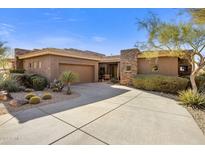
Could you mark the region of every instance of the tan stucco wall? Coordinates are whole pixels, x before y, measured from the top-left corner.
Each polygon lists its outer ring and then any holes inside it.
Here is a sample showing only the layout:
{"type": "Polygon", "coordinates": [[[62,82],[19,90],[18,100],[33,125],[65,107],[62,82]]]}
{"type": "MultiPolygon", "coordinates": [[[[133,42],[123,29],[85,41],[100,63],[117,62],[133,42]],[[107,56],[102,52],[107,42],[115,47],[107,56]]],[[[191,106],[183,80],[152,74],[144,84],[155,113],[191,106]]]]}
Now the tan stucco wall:
{"type": "Polygon", "coordinates": [[[93,60],[80,59],[76,58],[65,57],[59,56],[54,56],[52,55],[50,56],[51,60],[51,74],[50,79],[52,80],[56,78],[58,79],[60,74],[60,67],[59,69],[60,64],[69,64],[90,65],[94,67],[94,81],[97,82],[98,80],[98,62],[93,60]]]}
{"type": "Polygon", "coordinates": [[[27,59],[24,59],[23,62],[23,68],[27,71],[25,72],[31,73],[35,73],[40,74],[48,78],[49,79],[51,75],[50,72],[51,74],[50,66],[51,62],[50,59],[50,55],[46,55],[46,56],[35,57],[27,59]],[[35,67],[37,68],[34,68],[34,64],[35,62],[37,66],[35,67]],[[41,68],[39,68],[39,63],[41,63],[41,68]],[[29,65],[31,64],[31,69],[29,65]]]}
{"type": "Polygon", "coordinates": [[[93,60],[89,60],[83,59],[74,58],[59,56],[47,55],[45,56],[35,57],[28,59],[24,59],[23,62],[23,66],[25,70],[29,73],[37,73],[42,75],[46,77],[50,80],[58,79],[60,75],[60,67],[59,69],[60,64],[74,64],[85,65],[89,65],[94,67],[94,81],[97,82],[98,80],[98,62],[93,60]],[[41,62],[41,68],[38,67],[38,63],[41,62]],[[37,68],[34,68],[34,63],[37,63],[37,68]],[[29,66],[30,62],[32,65],[32,67],[30,69],[29,66]]]}
{"type": "Polygon", "coordinates": [[[157,59],[153,58],[154,59],[139,58],[138,61],[138,74],[160,74],[165,75],[178,76],[178,58],[174,57],[161,57],[157,59]],[[152,68],[155,65],[159,66],[158,67],[158,72],[154,72],[153,73],[152,68]]]}

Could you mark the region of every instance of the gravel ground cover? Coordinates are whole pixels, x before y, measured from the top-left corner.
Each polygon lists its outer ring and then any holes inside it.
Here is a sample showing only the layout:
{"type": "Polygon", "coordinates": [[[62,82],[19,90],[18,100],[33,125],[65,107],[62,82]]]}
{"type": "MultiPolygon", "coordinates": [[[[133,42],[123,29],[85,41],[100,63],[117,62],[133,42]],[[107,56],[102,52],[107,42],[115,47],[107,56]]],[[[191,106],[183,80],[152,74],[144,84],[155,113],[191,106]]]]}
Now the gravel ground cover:
{"type": "MultiPolygon", "coordinates": [[[[18,111],[28,109],[34,107],[38,107],[43,105],[55,103],[59,103],[59,102],[75,98],[80,96],[81,95],[76,92],[74,92],[70,95],[66,95],[65,92],[66,91],[60,92],[53,92],[51,90],[47,90],[43,91],[40,91],[32,92],[41,97],[45,92],[47,92],[51,93],[52,97],[52,99],[48,100],[40,100],[42,101],[38,104],[33,105],[29,104],[26,104],[18,107],[14,107],[10,105],[9,106],[9,101],[1,101],[0,104],[0,115],[4,114],[18,111]]],[[[29,93],[27,92],[14,92],[16,93],[11,93],[11,95],[14,99],[18,99],[20,100],[24,99],[25,95],[29,93]]]]}

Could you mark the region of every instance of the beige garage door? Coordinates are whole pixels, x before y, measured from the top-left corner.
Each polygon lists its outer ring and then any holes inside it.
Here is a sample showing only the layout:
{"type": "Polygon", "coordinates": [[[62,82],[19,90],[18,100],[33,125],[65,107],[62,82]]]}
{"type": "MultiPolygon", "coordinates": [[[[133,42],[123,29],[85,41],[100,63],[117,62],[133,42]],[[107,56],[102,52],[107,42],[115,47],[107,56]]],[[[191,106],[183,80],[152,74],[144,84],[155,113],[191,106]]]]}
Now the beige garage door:
{"type": "Polygon", "coordinates": [[[78,74],[79,78],[79,82],[83,83],[90,82],[94,82],[94,66],[86,65],[81,65],[65,64],[60,64],[59,69],[60,67],[60,73],[64,72],[65,71],[71,71],[77,74],[78,74]]]}

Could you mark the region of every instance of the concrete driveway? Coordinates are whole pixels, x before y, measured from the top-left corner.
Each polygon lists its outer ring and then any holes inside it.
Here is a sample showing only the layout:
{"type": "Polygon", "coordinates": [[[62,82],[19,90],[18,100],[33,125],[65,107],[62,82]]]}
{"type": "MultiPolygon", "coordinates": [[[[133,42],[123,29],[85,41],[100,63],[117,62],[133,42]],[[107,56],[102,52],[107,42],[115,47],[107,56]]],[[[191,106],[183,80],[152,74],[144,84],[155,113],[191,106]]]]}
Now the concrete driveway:
{"type": "Polygon", "coordinates": [[[176,101],[150,93],[130,88],[124,86],[112,85],[101,83],[94,83],[90,84],[82,84],[73,86],[73,89],[81,94],[81,96],[71,100],[18,112],[12,115],[8,114],[0,116],[0,144],[205,144],[205,138],[201,131],[189,113],[183,107],[178,105],[176,101]]]}

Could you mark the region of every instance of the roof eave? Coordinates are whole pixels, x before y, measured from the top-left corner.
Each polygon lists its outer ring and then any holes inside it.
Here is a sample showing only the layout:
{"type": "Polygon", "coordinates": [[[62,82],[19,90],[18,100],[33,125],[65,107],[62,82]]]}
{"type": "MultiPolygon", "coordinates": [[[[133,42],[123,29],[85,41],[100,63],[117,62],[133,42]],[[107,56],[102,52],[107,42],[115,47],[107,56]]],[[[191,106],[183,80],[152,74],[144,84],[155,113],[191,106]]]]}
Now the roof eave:
{"type": "Polygon", "coordinates": [[[58,53],[53,51],[48,51],[49,50],[45,51],[41,51],[33,53],[29,53],[17,56],[19,57],[17,58],[24,60],[22,59],[26,59],[36,57],[47,55],[52,55],[61,56],[75,58],[84,59],[98,61],[101,59],[99,58],[93,58],[80,56],[68,54],[59,52],[58,53]]]}

